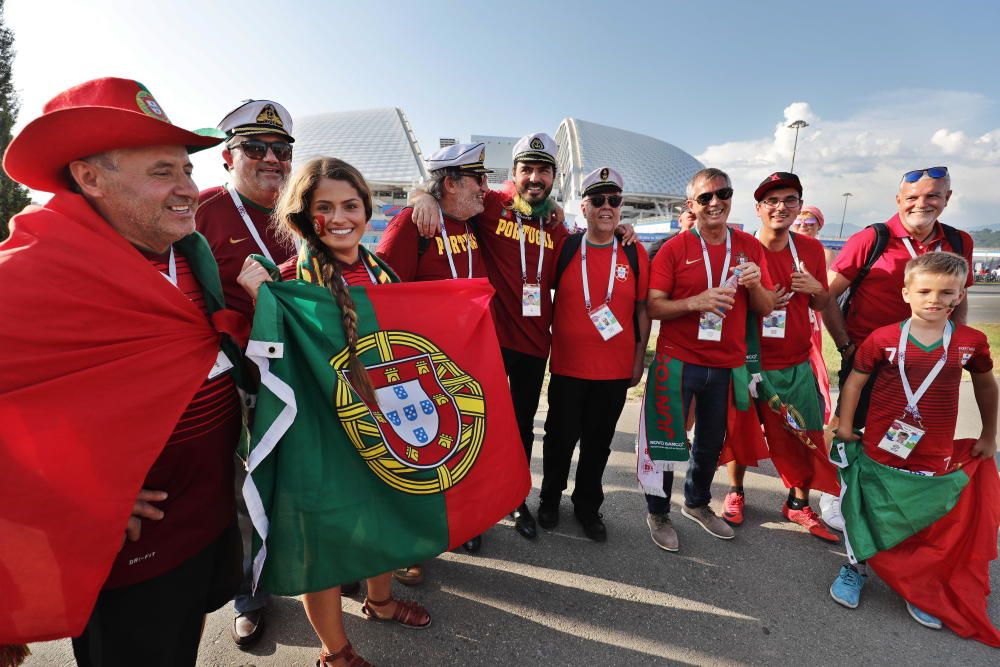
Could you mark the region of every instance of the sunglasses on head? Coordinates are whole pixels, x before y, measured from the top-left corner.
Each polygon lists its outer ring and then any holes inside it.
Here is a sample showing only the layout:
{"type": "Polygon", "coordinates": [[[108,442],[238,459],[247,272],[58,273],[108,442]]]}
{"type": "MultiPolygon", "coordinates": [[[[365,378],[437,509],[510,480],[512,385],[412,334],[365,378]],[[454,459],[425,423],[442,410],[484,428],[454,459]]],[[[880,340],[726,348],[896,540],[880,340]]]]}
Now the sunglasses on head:
{"type": "Polygon", "coordinates": [[[286,141],[276,141],[268,142],[261,140],[253,139],[231,146],[229,150],[241,149],[248,158],[256,160],[264,160],[269,148],[277,160],[282,162],[291,160],[292,156],[292,145],[286,141]]]}
{"type": "Polygon", "coordinates": [[[588,198],[592,205],[598,208],[603,207],[606,201],[613,208],[617,208],[621,206],[623,202],[623,197],[619,195],[589,195],[588,198]]]}
{"type": "Polygon", "coordinates": [[[702,206],[707,206],[712,201],[713,197],[717,197],[721,201],[725,201],[732,198],[734,190],[730,187],[726,187],[716,191],[703,193],[695,197],[695,201],[702,206]]]}
{"type": "Polygon", "coordinates": [[[928,168],[915,170],[906,172],[902,178],[902,182],[913,183],[919,181],[925,174],[933,179],[939,179],[948,176],[948,168],[944,166],[936,166],[928,168]]]}

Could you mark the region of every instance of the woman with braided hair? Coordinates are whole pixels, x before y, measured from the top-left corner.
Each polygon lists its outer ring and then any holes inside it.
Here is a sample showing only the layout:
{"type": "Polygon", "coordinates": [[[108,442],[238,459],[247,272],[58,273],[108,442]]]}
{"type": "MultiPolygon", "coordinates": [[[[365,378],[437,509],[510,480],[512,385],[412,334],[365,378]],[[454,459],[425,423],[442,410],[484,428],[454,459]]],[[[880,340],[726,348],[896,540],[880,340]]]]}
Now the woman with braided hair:
{"type": "MultiPolygon", "coordinates": [[[[274,224],[287,239],[300,242],[300,254],[279,267],[282,279],[297,279],[315,283],[329,289],[342,314],[342,323],[349,351],[351,384],[362,398],[374,402],[374,393],[369,377],[357,355],[358,315],[347,286],[399,282],[392,270],[359,243],[373,212],[370,189],[362,176],[353,166],[334,158],[318,158],[305,163],[293,174],[279,198],[274,213],[274,224]]],[[[308,617],[323,645],[317,665],[361,667],[370,664],[355,653],[347,638],[343,624],[340,586],[304,594],[304,606],[308,617]]],[[[393,599],[391,592],[391,572],[367,579],[367,596],[362,611],[371,620],[393,620],[408,628],[426,628],[432,619],[423,607],[414,601],[393,599]]],[[[248,257],[237,280],[255,300],[261,283],[272,279],[269,270],[256,261],[248,257]]]]}

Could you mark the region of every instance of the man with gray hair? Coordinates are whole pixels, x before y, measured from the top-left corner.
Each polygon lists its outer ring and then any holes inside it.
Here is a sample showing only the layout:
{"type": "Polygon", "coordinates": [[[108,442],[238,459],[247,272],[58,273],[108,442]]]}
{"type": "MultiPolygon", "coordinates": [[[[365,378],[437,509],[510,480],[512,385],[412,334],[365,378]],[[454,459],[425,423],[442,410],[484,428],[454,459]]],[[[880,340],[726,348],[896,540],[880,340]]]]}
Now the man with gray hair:
{"type": "Polygon", "coordinates": [[[489,170],[484,167],[485,145],[481,143],[452,145],[437,151],[426,160],[431,176],[424,185],[424,190],[436,200],[440,229],[433,238],[427,239],[420,236],[417,228],[412,222],[413,209],[407,207],[392,219],[377,246],[376,254],[390,265],[403,282],[464,278],[475,278],[487,276],[478,241],[469,223],[471,219],[483,212],[489,170]]]}

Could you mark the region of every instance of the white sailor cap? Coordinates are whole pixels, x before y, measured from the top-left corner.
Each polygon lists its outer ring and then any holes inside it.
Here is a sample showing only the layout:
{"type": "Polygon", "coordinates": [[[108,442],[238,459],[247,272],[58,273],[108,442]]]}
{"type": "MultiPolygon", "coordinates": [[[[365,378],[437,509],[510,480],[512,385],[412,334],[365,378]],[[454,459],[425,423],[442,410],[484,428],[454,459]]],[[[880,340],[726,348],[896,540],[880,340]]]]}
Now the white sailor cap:
{"type": "Polygon", "coordinates": [[[557,145],[553,139],[545,133],[534,133],[521,138],[515,145],[512,152],[513,162],[545,162],[556,166],[557,145]]]}
{"type": "Polygon", "coordinates": [[[623,191],[623,180],[621,174],[615,170],[609,167],[601,167],[589,173],[583,180],[581,187],[581,197],[584,197],[594,191],[614,189],[620,192],[623,191]]]}
{"type": "Polygon", "coordinates": [[[440,149],[427,158],[426,165],[429,171],[435,171],[448,168],[452,168],[477,174],[492,173],[484,164],[486,153],[484,143],[471,143],[467,144],[456,144],[440,149]]]}
{"type": "Polygon", "coordinates": [[[294,142],[292,119],[288,111],[279,103],[269,100],[245,100],[238,106],[224,117],[217,127],[229,136],[240,135],[275,134],[286,136],[289,142],[294,142]]]}

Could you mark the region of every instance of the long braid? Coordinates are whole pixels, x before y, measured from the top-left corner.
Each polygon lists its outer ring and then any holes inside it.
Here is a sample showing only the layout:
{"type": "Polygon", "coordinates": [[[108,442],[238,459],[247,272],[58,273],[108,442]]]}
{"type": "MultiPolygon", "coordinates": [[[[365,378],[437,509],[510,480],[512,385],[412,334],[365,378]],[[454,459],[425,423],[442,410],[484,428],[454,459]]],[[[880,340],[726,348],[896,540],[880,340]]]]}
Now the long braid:
{"type": "Polygon", "coordinates": [[[328,249],[317,238],[315,243],[310,237],[310,244],[319,259],[323,280],[341,311],[343,328],[349,352],[349,368],[352,380],[352,385],[363,400],[370,403],[376,403],[374,391],[368,373],[357,354],[358,332],[358,318],[355,305],[344,281],[339,263],[329,255],[328,249]]]}

